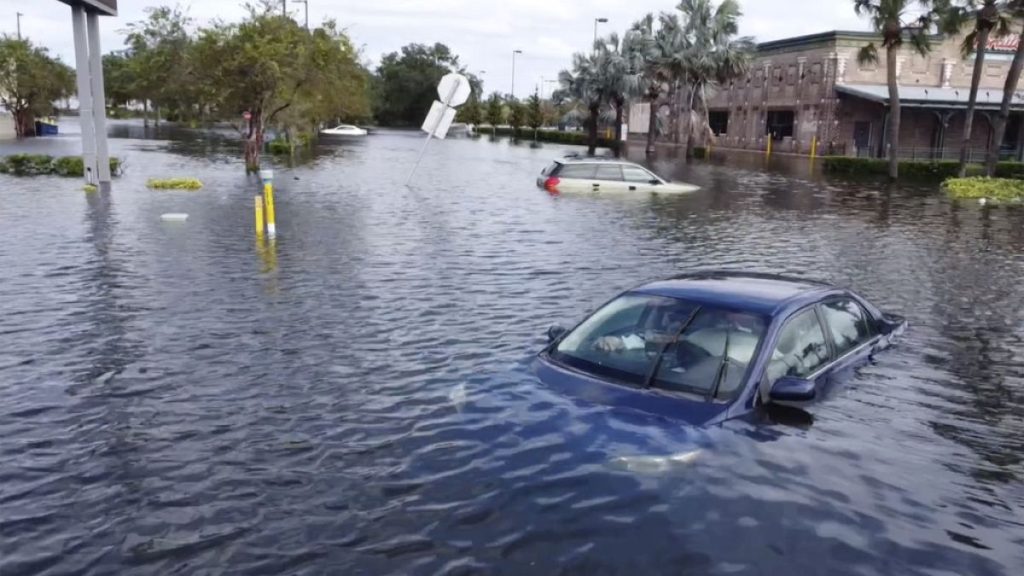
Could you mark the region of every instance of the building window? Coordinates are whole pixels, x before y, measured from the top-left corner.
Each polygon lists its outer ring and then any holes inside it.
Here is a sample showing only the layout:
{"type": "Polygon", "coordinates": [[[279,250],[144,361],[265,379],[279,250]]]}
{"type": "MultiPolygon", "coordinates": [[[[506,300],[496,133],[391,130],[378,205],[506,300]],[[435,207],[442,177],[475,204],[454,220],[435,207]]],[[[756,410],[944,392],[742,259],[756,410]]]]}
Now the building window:
{"type": "Polygon", "coordinates": [[[708,117],[709,123],[709,127],[716,136],[724,135],[728,133],[728,129],[729,111],[709,111],[708,117]]]}
{"type": "Polygon", "coordinates": [[[793,136],[793,132],[795,117],[793,110],[769,110],[767,113],[767,133],[770,134],[773,140],[781,140],[784,138],[793,136]]]}

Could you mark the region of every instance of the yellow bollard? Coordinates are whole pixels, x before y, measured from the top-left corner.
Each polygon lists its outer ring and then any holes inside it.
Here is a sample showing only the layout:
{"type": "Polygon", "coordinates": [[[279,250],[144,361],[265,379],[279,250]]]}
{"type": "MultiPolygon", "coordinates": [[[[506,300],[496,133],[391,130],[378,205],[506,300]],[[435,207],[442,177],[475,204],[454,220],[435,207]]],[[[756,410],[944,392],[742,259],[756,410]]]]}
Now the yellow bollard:
{"type": "Polygon", "coordinates": [[[273,195],[273,170],[261,170],[260,175],[263,182],[264,192],[263,190],[266,219],[266,225],[268,236],[272,238],[276,237],[276,228],[275,209],[273,195]]]}
{"type": "Polygon", "coordinates": [[[770,158],[771,154],[772,146],[772,138],[770,134],[769,134],[767,142],[766,152],[765,155],[766,159],[770,158]]]}
{"type": "Polygon", "coordinates": [[[816,136],[812,136],[812,140],[810,156],[812,163],[816,157],[817,141],[817,140],[816,136]]]}
{"type": "Polygon", "coordinates": [[[262,237],[264,233],[265,222],[264,221],[264,215],[263,200],[261,196],[257,195],[254,198],[255,225],[257,237],[262,237]]]}

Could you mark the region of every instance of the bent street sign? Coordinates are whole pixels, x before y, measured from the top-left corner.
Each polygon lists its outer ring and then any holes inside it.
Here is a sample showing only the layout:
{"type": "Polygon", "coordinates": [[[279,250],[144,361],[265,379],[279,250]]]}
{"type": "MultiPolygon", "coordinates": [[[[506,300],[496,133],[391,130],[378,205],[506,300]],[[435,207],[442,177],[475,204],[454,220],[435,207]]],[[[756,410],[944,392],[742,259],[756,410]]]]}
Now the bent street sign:
{"type": "Polygon", "coordinates": [[[59,0],[59,1],[72,6],[79,5],[96,12],[101,15],[117,16],[117,0],[59,0]]]}

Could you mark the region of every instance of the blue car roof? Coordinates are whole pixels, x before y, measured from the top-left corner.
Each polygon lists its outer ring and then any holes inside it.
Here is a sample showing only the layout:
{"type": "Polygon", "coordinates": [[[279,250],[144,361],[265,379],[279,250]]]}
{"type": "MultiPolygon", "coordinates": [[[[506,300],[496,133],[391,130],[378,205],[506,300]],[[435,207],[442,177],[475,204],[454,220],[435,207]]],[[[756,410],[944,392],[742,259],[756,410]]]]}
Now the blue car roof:
{"type": "Polygon", "coordinates": [[[785,306],[813,301],[836,288],[821,282],[778,275],[730,271],[706,271],[682,275],[642,285],[632,291],[682,299],[705,305],[757,313],[762,315],[773,316],[785,306]]]}

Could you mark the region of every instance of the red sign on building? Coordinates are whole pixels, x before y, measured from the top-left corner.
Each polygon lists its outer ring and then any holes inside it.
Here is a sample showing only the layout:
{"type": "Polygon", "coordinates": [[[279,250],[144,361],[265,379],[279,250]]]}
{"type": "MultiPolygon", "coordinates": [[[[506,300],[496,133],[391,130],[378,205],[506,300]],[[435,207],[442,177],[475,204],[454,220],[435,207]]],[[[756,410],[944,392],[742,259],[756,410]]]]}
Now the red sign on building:
{"type": "Polygon", "coordinates": [[[1020,38],[1017,34],[990,39],[987,44],[987,51],[1003,53],[1007,52],[1012,53],[1018,49],[1020,38]]]}

